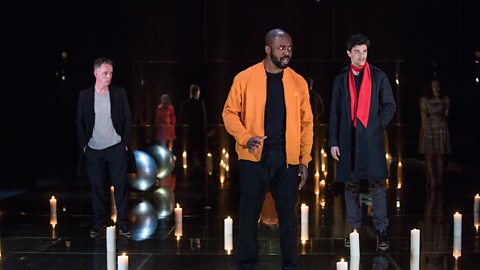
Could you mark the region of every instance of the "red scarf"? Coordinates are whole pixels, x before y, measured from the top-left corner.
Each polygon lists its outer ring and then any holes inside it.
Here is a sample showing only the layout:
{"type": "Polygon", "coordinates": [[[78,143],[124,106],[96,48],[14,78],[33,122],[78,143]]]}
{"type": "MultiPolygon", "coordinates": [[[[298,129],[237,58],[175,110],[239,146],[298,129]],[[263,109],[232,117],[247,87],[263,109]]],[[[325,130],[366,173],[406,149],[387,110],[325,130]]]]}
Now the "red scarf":
{"type": "Polygon", "coordinates": [[[349,77],[349,84],[351,107],[351,116],[352,122],[354,127],[356,127],[356,118],[358,118],[366,129],[368,123],[370,104],[372,83],[371,78],[370,67],[367,61],[364,66],[360,67],[356,67],[350,64],[349,77]],[[360,72],[363,68],[364,70],[363,78],[361,83],[359,96],[357,102],[357,94],[355,81],[353,71],[360,72]]]}

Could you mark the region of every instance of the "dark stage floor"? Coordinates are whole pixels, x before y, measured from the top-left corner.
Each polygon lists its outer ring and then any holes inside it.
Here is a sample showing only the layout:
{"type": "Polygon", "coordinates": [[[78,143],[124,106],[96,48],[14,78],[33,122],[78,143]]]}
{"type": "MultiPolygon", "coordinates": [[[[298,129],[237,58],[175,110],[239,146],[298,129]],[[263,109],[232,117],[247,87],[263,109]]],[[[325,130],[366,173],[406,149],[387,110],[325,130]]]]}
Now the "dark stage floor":
{"type": "MultiPolygon", "coordinates": [[[[117,255],[125,251],[129,258],[129,269],[235,269],[235,250],[237,225],[238,177],[237,162],[230,158],[230,170],[225,176],[225,182],[220,184],[220,169],[214,169],[212,175],[195,171],[185,171],[178,165],[172,176],[156,183],[149,191],[140,191],[129,187],[129,206],[134,235],[132,240],[117,239],[117,255]],[[224,218],[232,216],[234,234],[232,255],[224,250],[224,218]],[[178,231],[172,213],[174,203],[179,203],[183,209],[182,235],[177,239],[178,231]]],[[[424,184],[424,162],[416,157],[402,159],[400,166],[397,158],[391,158],[388,194],[388,207],[390,222],[388,233],[391,239],[391,248],[385,252],[378,252],[370,215],[366,220],[360,232],[360,255],[359,269],[410,269],[410,230],[417,227],[421,232],[421,242],[420,269],[480,269],[480,238],[474,226],[473,207],[475,194],[480,192],[477,169],[447,161],[442,189],[426,191],[424,184]],[[453,214],[457,211],[463,215],[461,243],[461,255],[456,261],[453,255],[453,214]]],[[[107,257],[105,240],[89,238],[91,215],[89,191],[87,180],[63,179],[59,181],[39,181],[36,190],[1,190],[0,243],[0,269],[107,269],[107,257]],[[53,230],[50,224],[49,198],[53,195],[57,198],[57,225],[53,230]]],[[[322,168],[320,160],[312,167],[307,187],[300,192],[300,202],[309,205],[309,229],[308,240],[300,246],[300,269],[335,269],[337,261],[342,258],[349,260],[349,250],[344,247],[345,226],[342,187],[327,180],[326,187],[320,186],[320,193],[316,195],[314,181],[315,167],[322,168]]],[[[259,242],[260,258],[258,269],[280,269],[278,228],[259,223],[259,242]]],[[[369,215],[371,209],[368,196],[363,195],[364,214],[369,215]]],[[[331,163],[325,167],[329,174],[333,174],[331,163]]],[[[229,157],[235,156],[232,149],[229,157]]]]}

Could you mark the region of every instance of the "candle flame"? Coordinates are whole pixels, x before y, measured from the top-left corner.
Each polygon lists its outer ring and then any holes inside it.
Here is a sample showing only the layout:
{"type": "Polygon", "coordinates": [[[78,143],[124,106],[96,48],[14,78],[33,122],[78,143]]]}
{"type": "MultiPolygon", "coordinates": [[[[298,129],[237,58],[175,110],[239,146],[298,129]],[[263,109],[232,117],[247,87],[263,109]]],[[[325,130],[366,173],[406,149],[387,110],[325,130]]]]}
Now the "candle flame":
{"type": "Polygon", "coordinates": [[[176,204],[176,208],[180,208],[179,204],[177,202],[176,204]]]}

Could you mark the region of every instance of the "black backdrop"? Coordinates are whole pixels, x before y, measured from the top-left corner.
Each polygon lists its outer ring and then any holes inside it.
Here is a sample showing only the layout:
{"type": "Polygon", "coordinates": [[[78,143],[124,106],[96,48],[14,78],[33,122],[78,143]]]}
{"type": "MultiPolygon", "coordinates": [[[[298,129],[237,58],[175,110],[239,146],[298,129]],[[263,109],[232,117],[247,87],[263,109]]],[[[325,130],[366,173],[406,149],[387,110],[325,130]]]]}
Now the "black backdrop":
{"type": "MultiPolygon", "coordinates": [[[[418,98],[425,85],[435,71],[442,80],[444,88],[452,98],[452,137],[457,138],[465,132],[478,129],[479,110],[476,102],[480,95],[479,85],[474,80],[480,71],[475,61],[475,51],[480,51],[480,33],[475,17],[480,7],[479,1],[437,1],[325,0],[229,1],[219,0],[179,1],[167,0],[163,1],[141,1],[103,6],[97,3],[75,2],[53,4],[31,11],[26,34],[14,30],[14,36],[22,36],[33,56],[26,64],[33,72],[32,85],[34,101],[27,117],[20,117],[14,124],[26,137],[19,142],[14,133],[9,149],[12,153],[12,165],[7,168],[8,185],[32,185],[33,181],[26,179],[51,178],[61,181],[73,177],[76,166],[77,152],[75,129],[75,114],[78,91],[94,83],[92,60],[104,55],[115,61],[113,83],[127,87],[134,116],[134,124],[140,127],[152,123],[154,106],[163,92],[171,95],[175,108],[179,109],[181,100],[187,97],[188,87],[191,83],[200,84],[207,107],[207,117],[211,125],[221,124],[220,112],[235,73],[264,58],[263,43],[264,33],[273,28],[283,28],[292,35],[294,44],[293,68],[303,75],[315,77],[317,87],[328,108],[332,80],[339,69],[347,63],[344,45],[346,37],[358,31],[369,36],[373,44],[369,52],[369,61],[385,70],[395,88],[396,73],[400,83],[396,92],[400,106],[396,122],[416,130],[418,123],[418,98]],[[61,52],[67,52],[67,57],[62,59],[61,52]]],[[[475,136],[466,142],[462,136],[464,145],[475,141],[475,136]]]]}

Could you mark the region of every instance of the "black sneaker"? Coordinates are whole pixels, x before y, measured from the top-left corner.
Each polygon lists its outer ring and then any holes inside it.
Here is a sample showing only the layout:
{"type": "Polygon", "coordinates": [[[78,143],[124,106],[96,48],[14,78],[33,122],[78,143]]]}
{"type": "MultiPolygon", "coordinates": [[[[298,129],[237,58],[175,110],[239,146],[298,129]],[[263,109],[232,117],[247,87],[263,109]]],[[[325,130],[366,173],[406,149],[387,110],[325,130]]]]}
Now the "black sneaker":
{"type": "Polygon", "coordinates": [[[346,248],[349,248],[350,246],[350,241],[349,236],[344,239],[344,244],[346,248]]]}
{"type": "Polygon", "coordinates": [[[132,237],[132,233],[130,229],[119,229],[119,235],[124,237],[128,239],[130,239],[132,237]]]}
{"type": "Polygon", "coordinates": [[[94,226],[94,227],[90,229],[90,237],[93,238],[102,237],[100,238],[105,238],[106,231],[105,226],[101,226],[101,227],[94,226]]]}
{"type": "Polygon", "coordinates": [[[383,251],[389,248],[390,243],[385,231],[383,230],[377,230],[377,248],[382,251],[383,251]]]}

